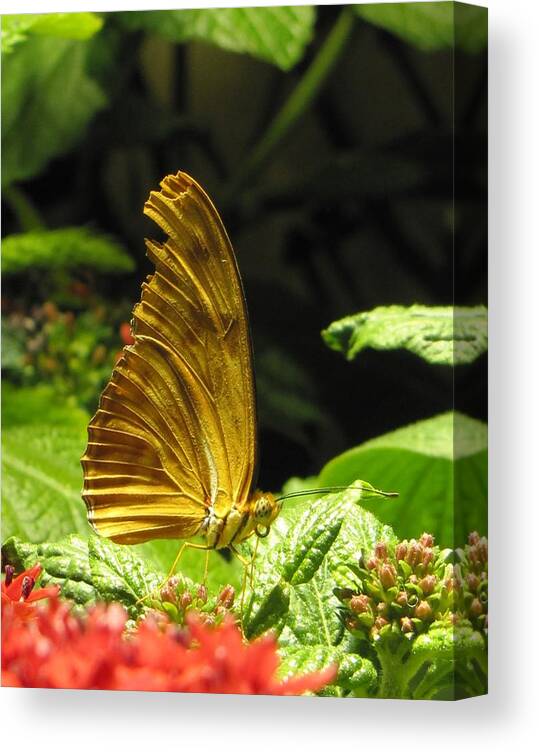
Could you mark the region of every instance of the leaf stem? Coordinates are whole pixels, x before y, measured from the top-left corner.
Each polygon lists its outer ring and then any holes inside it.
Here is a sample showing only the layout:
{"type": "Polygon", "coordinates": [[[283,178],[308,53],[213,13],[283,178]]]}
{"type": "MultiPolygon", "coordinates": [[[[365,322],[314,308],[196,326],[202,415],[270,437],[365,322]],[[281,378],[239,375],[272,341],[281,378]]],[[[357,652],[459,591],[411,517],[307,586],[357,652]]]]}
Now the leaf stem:
{"type": "Polygon", "coordinates": [[[281,108],[277,113],[262,136],[240,168],[229,186],[226,197],[228,198],[250,178],[262,168],[276,146],[309,108],[337,62],[350,36],[355,20],[351,7],[345,6],[320,49],[301,79],[281,108]]]}
{"type": "Polygon", "coordinates": [[[45,225],[39,212],[23,190],[12,184],[11,186],[4,188],[3,195],[19,224],[21,231],[26,232],[33,230],[43,229],[45,225]]]}

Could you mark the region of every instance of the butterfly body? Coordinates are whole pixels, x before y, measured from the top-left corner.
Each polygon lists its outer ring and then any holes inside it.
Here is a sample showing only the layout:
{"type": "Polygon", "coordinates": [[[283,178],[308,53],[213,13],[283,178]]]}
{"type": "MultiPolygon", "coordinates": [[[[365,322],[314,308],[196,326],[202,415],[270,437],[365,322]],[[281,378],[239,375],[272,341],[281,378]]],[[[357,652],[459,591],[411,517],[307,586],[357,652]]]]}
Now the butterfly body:
{"type": "Polygon", "coordinates": [[[244,510],[240,511],[233,507],[223,519],[212,516],[208,516],[202,525],[201,532],[206,538],[207,546],[211,548],[224,548],[243,541],[255,533],[260,537],[265,537],[271,525],[280,512],[281,504],[272,494],[256,491],[246,505],[244,510]]]}
{"type": "Polygon", "coordinates": [[[84,476],[83,497],[87,505],[89,521],[98,533],[120,543],[133,544],[156,538],[188,539],[201,535],[208,548],[221,548],[242,541],[254,534],[265,535],[280,510],[280,502],[270,495],[256,491],[257,449],[256,401],[251,343],[246,305],[234,252],[218,213],[203,189],[189,176],[181,172],[163,179],[160,191],[152,192],[143,210],[167,235],[165,242],[146,241],[148,255],[156,270],[142,285],[141,301],[134,307],[132,327],[135,343],[125,347],[88,428],[88,445],[82,460],[84,476]]]}

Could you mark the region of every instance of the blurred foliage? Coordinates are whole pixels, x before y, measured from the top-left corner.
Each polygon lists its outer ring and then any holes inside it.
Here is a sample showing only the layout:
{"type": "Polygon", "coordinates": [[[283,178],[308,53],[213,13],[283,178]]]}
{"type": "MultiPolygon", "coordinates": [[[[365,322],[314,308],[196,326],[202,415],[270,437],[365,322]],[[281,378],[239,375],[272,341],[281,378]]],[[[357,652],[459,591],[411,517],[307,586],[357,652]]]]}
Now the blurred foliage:
{"type": "Polygon", "coordinates": [[[3,318],[2,349],[3,372],[12,382],[25,386],[47,383],[52,387],[54,395],[65,398],[71,405],[78,405],[91,411],[96,409],[98,396],[109,378],[116,359],[123,345],[118,332],[105,317],[112,314],[103,307],[96,307],[76,315],[72,311],[60,312],[53,302],[49,302],[40,307],[33,307],[30,316],[14,313],[3,318]]]}
{"type": "Polygon", "coordinates": [[[44,230],[10,235],[2,240],[2,274],[7,275],[34,271],[54,273],[58,269],[68,272],[85,267],[99,272],[112,274],[134,270],[134,261],[120,245],[109,238],[84,227],[75,227],[53,230],[44,230]]]}
{"type": "Polygon", "coordinates": [[[44,36],[35,36],[21,43],[2,60],[2,186],[7,186],[16,180],[28,179],[43,169],[50,159],[71,149],[82,137],[86,126],[98,110],[105,106],[106,99],[99,85],[86,74],[87,42],[44,36]]]}

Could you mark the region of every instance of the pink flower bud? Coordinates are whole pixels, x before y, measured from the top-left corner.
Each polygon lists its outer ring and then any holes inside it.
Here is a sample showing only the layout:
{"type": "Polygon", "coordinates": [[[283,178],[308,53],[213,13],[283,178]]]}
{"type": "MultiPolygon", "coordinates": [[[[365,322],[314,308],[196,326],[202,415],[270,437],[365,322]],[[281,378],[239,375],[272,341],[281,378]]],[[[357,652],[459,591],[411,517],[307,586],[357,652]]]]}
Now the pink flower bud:
{"type": "Polygon", "coordinates": [[[375,621],[375,625],[376,629],[380,630],[389,623],[389,621],[380,615],[379,617],[377,617],[375,621]]]}
{"type": "Polygon", "coordinates": [[[423,554],[422,559],[422,563],[425,568],[427,568],[432,561],[434,557],[434,555],[432,549],[426,549],[423,554]]]}
{"type": "Polygon", "coordinates": [[[221,592],[218,597],[218,602],[226,609],[230,609],[233,605],[235,597],[235,592],[234,588],[230,585],[226,585],[221,592]]]}
{"type": "Polygon", "coordinates": [[[424,595],[429,595],[433,592],[436,585],[436,577],[433,575],[427,575],[419,581],[419,585],[424,595]]]}
{"type": "Polygon", "coordinates": [[[379,571],[379,575],[380,581],[384,588],[387,589],[393,587],[396,583],[396,572],[395,568],[392,564],[386,563],[381,566],[379,571]]]}
{"type": "Polygon", "coordinates": [[[204,605],[207,602],[208,594],[206,586],[202,584],[198,586],[197,593],[197,599],[201,601],[204,605]]]}
{"type": "Polygon", "coordinates": [[[375,552],[374,550],[375,556],[376,558],[384,560],[387,558],[387,547],[385,543],[383,542],[378,542],[375,546],[375,552]]]}
{"type": "Polygon", "coordinates": [[[402,617],[401,620],[401,631],[404,633],[410,633],[414,631],[414,625],[412,621],[409,617],[402,617]]]}
{"type": "Polygon", "coordinates": [[[190,592],[186,591],[180,596],[179,603],[181,609],[185,611],[192,603],[192,596],[190,592]]]}
{"type": "Polygon", "coordinates": [[[480,600],[475,597],[470,605],[469,612],[471,616],[476,617],[480,616],[483,612],[483,607],[480,600]]]}
{"type": "Polygon", "coordinates": [[[433,546],[434,542],[434,538],[431,534],[424,532],[421,536],[419,540],[419,541],[423,546],[427,548],[431,548],[433,546]]]}
{"type": "Polygon", "coordinates": [[[425,620],[429,619],[432,615],[432,609],[427,601],[423,600],[416,606],[415,611],[415,616],[420,619],[425,620]]]}
{"type": "Polygon", "coordinates": [[[350,600],[350,606],[351,610],[355,613],[363,613],[368,611],[370,603],[369,597],[365,595],[354,595],[350,600]]]}
{"type": "Polygon", "coordinates": [[[406,591],[402,591],[397,594],[395,601],[399,606],[404,607],[408,605],[408,599],[406,591]]]}
{"type": "Polygon", "coordinates": [[[401,542],[396,546],[395,551],[395,556],[398,561],[405,559],[407,552],[408,547],[406,542],[401,542]]]}

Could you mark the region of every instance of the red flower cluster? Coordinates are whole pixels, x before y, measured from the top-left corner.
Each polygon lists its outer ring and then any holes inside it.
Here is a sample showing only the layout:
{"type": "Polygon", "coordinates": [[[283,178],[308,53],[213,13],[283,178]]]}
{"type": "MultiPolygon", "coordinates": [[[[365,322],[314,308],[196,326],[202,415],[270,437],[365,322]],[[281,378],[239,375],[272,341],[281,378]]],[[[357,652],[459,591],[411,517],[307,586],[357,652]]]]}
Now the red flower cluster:
{"type": "Polygon", "coordinates": [[[209,627],[193,617],[187,619],[187,628],[181,629],[162,618],[147,618],[133,633],[126,635],[124,630],[127,617],[125,610],[118,604],[93,606],[84,618],[74,616],[68,604],[53,597],[45,608],[35,607],[35,619],[24,618],[13,604],[2,603],[2,685],[8,686],[89,689],[107,689],[217,693],[295,695],[318,690],[334,679],[337,669],[333,668],[280,682],[276,677],[279,659],[274,638],[269,636],[246,644],[234,622],[227,619],[219,627],[209,627]]]}

